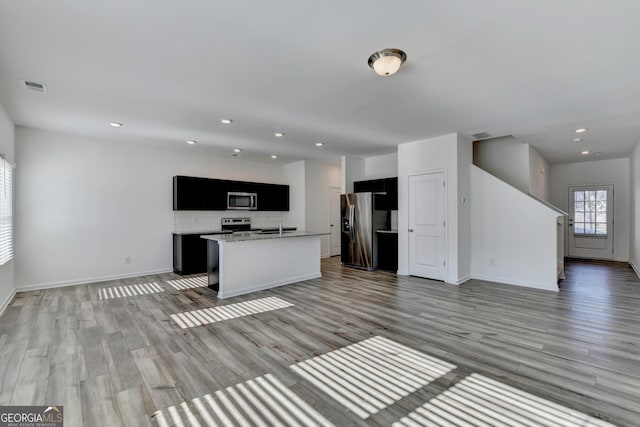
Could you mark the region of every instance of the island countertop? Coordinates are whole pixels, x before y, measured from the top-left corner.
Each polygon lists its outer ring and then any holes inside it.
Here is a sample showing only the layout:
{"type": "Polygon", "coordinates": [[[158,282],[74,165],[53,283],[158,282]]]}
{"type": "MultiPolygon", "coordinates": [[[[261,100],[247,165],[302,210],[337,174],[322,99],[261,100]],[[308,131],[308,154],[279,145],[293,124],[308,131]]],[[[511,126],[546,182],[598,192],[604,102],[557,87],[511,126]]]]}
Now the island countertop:
{"type": "Polygon", "coordinates": [[[277,233],[241,232],[234,232],[233,234],[217,235],[201,235],[201,238],[216,241],[221,243],[226,242],[230,243],[235,242],[240,242],[264,240],[277,239],[291,238],[313,236],[321,236],[330,234],[325,232],[303,231],[286,231],[281,234],[277,233]]]}

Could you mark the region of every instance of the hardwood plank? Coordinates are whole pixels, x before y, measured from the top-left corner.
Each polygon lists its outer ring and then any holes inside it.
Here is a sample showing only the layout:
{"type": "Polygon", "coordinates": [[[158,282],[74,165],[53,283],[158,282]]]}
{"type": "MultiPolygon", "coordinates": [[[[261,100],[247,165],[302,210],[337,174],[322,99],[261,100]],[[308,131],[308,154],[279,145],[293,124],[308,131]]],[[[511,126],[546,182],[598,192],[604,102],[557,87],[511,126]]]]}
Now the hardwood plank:
{"type": "Polygon", "coordinates": [[[0,319],[0,404],[63,404],[68,425],[154,425],[153,413],[193,399],[273,374],[285,386],[336,426],[389,426],[475,373],[583,413],[623,425],[637,425],[640,412],[640,281],[626,264],[567,260],[567,276],[556,293],[473,280],[459,286],[412,277],[399,277],[387,272],[370,272],[342,268],[336,258],[322,260],[323,277],[220,302],[208,288],[177,290],[166,282],[180,278],[172,273],[18,294],[0,319]],[[289,367],[376,336],[380,336],[455,365],[454,369],[363,419],[332,397],[289,367]],[[172,320],[171,314],[235,304],[267,297],[278,297],[294,306],[185,329],[172,320]],[[98,289],[156,282],[165,292],[103,301],[99,300],[98,289]]]}

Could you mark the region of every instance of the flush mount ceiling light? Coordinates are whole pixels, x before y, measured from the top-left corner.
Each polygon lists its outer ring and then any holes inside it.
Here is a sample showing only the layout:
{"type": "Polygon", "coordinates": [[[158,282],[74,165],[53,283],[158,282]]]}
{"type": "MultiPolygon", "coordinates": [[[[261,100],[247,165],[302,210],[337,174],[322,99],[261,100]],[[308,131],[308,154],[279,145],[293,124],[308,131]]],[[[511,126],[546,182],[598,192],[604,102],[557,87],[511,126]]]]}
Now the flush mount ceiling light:
{"type": "Polygon", "coordinates": [[[574,130],[575,133],[582,133],[587,131],[587,128],[579,128],[574,130]]]}
{"type": "Polygon", "coordinates": [[[118,122],[110,122],[110,126],[118,128],[123,126],[123,124],[118,122]]]}
{"type": "Polygon", "coordinates": [[[274,136],[280,138],[284,137],[285,134],[282,132],[274,132],[274,136]]]}
{"type": "Polygon", "coordinates": [[[402,64],[406,61],[407,57],[406,53],[398,49],[383,49],[372,54],[368,60],[368,64],[379,76],[390,76],[396,73],[400,68],[402,64]]]}
{"type": "Polygon", "coordinates": [[[187,143],[192,145],[197,143],[197,141],[193,140],[188,140],[186,141],[187,143]]]}
{"type": "Polygon", "coordinates": [[[231,119],[220,119],[221,123],[226,124],[230,124],[234,121],[231,119]]]}

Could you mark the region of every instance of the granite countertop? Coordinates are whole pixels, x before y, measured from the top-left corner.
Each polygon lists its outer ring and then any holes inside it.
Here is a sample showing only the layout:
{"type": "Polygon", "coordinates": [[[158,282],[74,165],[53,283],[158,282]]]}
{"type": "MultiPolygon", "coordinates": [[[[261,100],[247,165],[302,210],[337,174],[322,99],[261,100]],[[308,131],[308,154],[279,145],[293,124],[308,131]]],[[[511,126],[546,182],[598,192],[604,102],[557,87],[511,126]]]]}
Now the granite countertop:
{"type": "Polygon", "coordinates": [[[380,230],[376,230],[376,232],[380,233],[397,234],[398,234],[398,230],[394,230],[378,229],[380,230]]]}
{"type": "Polygon", "coordinates": [[[233,232],[230,230],[207,230],[203,231],[183,231],[179,232],[177,231],[173,231],[172,234],[177,235],[194,235],[196,234],[201,235],[206,234],[210,235],[217,234],[230,234],[233,232]]]}
{"type": "Polygon", "coordinates": [[[320,236],[327,235],[330,233],[307,231],[286,231],[281,235],[278,233],[271,233],[265,234],[257,232],[236,232],[230,235],[202,235],[202,239],[212,240],[220,242],[234,242],[251,241],[288,238],[314,236],[320,236]]]}

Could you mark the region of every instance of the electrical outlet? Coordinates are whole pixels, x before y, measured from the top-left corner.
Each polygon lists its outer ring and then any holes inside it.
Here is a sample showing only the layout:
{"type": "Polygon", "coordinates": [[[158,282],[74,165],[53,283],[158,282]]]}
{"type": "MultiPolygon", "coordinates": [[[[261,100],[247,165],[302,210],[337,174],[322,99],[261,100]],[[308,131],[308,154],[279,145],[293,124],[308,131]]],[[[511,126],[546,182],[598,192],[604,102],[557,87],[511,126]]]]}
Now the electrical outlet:
{"type": "Polygon", "coordinates": [[[126,256],[124,260],[125,264],[130,264],[131,262],[131,258],[130,256],[126,256]]]}

